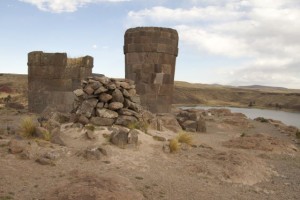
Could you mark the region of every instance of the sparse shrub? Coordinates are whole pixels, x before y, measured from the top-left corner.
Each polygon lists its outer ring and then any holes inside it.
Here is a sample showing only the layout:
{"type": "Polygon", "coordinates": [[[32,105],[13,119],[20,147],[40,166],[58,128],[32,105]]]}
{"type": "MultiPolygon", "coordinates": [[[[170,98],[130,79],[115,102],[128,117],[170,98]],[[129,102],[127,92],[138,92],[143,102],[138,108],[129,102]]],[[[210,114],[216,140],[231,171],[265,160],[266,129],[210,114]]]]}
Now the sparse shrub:
{"type": "Polygon", "coordinates": [[[179,149],[180,145],[177,139],[171,139],[169,143],[170,152],[173,153],[177,151],[179,149]]]}
{"type": "Polygon", "coordinates": [[[264,123],[268,123],[269,121],[269,120],[262,117],[258,117],[253,120],[258,121],[264,123]]]}
{"type": "Polygon", "coordinates": [[[179,143],[184,143],[190,145],[192,145],[193,141],[193,139],[191,135],[185,132],[182,132],[178,134],[177,139],[179,143]]]}
{"type": "Polygon", "coordinates": [[[239,136],[241,137],[245,137],[246,135],[246,133],[245,132],[241,132],[243,133],[239,136]]]}
{"type": "Polygon", "coordinates": [[[87,126],[86,124],[84,128],[88,130],[93,131],[95,130],[95,126],[94,126],[91,124],[87,124],[87,126]]]}
{"type": "Polygon", "coordinates": [[[297,130],[296,134],[296,138],[300,139],[300,130],[297,130]]]}
{"type": "Polygon", "coordinates": [[[41,127],[36,127],[35,132],[33,136],[36,137],[43,139],[47,141],[50,141],[51,137],[51,136],[50,132],[46,129],[41,127]]]}
{"type": "Polygon", "coordinates": [[[21,132],[23,136],[28,137],[34,137],[35,135],[37,125],[34,121],[33,118],[29,117],[25,117],[22,121],[21,124],[21,132]]]}
{"type": "Polygon", "coordinates": [[[146,133],[147,133],[147,132],[149,125],[149,124],[143,121],[136,121],[138,122],[133,122],[128,124],[127,127],[132,130],[133,129],[137,129],[142,131],[146,133]]]}

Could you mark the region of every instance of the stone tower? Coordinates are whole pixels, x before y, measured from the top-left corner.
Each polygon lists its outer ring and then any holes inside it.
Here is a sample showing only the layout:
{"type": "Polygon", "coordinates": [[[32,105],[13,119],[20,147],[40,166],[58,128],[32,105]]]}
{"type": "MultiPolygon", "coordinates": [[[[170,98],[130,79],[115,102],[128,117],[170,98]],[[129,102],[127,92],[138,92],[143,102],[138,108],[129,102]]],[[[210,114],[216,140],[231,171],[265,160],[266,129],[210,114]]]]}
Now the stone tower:
{"type": "Polygon", "coordinates": [[[36,51],[28,53],[28,107],[30,112],[40,113],[49,105],[55,107],[58,111],[67,112],[71,111],[74,98],[73,90],[79,88],[82,79],[92,75],[93,61],[93,57],[87,56],[79,58],[67,58],[67,53],[45,53],[41,51],[36,51]]]}
{"type": "Polygon", "coordinates": [[[178,34],[176,30],[168,28],[150,27],[140,27],[136,28],[132,28],[127,30],[125,34],[125,43],[124,47],[125,61],[125,75],[127,79],[130,79],[135,81],[137,92],[140,96],[142,105],[147,108],[152,112],[157,113],[163,113],[170,112],[172,101],[176,58],[178,54],[178,34]]]}

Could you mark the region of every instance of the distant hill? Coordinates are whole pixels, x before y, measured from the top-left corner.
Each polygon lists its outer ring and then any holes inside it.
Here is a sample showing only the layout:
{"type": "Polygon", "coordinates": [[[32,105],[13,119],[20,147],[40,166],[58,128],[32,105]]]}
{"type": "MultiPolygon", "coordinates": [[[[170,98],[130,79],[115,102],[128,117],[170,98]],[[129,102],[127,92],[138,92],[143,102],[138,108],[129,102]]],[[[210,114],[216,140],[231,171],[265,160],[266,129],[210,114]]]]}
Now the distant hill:
{"type": "Polygon", "coordinates": [[[270,91],[274,92],[276,91],[279,92],[286,92],[299,93],[300,91],[300,89],[290,89],[282,87],[265,86],[259,85],[251,85],[249,86],[239,86],[239,88],[249,89],[256,90],[265,91],[272,92],[270,91]]]}
{"type": "MultiPolygon", "coordinates": [[[[300,112],[300,90],[281,88],[283,87],[273,87],[256,85],[236,87],[213,84],[190,83],[182,81],[175,81],[173,104],[195,105],[220,106],[225,106],[248,107],[252,101],[252,106],[260,108],[277,109],[286,109],[300,112]]],[[[27,79],[27,75],[15,74],[0,74],[0,99],[8,95],[9,94],[13,96],[16,101],[26,104],[28,87],[27,79]]]]}
{"type": "Polygon", "coordinates": [[[191,83],[180,81],[175,81],[174,95],[173,104],[198,104],[212,106],[225,106],[248,107],[249,105],[260,108],[277,109],[285,109],[289,110],[300,111],[300,90],[294,89],[290,89],[279,87],[261,86],[257,85],[236,87],[232,86],[225,86],[216,84],[210,85],[209,84],[191,83]]]}

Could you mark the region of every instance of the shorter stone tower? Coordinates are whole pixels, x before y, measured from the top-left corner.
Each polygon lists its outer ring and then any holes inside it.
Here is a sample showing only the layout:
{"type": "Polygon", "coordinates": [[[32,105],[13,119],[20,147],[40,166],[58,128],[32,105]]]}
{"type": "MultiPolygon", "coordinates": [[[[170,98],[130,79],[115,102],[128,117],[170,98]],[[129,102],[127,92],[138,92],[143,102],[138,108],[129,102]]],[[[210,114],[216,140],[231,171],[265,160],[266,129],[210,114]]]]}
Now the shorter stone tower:
{"type": "Polygon", "coordinates": [[[80,87],[80,81],[85,78],[92,75],[93,61],[93,57],[88,56],[77,58],[67,58],[67,53],[45,53],[41,51],[35,51],[28,54],[28,107],[30,112],[40,113],[49,105],[55,107],[58,111],[67,112],[71,111],[74,98],[73,90],[80,87]]]}
{"type": "Polygon", "coordinates": [[[136,28],[132,28],[127,30],[125,34],[124,55],[125,53],[125,75],[127,79],[130,79],[135,81],[137,93],[140,95],[142,105],[154,113],[163,113],[170,112],[172,101],[173,93],[176,58],[178,54],[178,34],[176,30],[168,28],[150,27],[140,27],[136,28]]]}

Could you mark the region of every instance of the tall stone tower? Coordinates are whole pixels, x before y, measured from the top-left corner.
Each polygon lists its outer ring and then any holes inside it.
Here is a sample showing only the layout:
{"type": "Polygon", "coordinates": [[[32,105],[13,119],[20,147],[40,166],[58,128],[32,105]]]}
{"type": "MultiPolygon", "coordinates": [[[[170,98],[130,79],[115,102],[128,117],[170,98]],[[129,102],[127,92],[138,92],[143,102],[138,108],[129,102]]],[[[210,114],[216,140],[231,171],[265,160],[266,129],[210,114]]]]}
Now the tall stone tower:
{"type": "Polygon", "coordinates": [[[92,75],[93,61],[93,57],[89,56],[78,58],[67,58],[67,53],[45,53],[41,51],[36,51],[28,53],[28,107],[30,112],[40,113],[49,105],[55,107],[58,111],[67,112],[71,112],[74,98],[73,90],[78,88],[82,79],[92,75]]]}
{"type": "Polygon", "coordinates": [[[125,53],[125,75],[127,79],[130,79],[135,81],[137,93],[140,95],[142,105],[154,113],[163,113],[170,112],[173,95],[174,79],[176,60],[178,53],[178,34],[176,30],[168,28],[152,27],[140,27],[136,28],[132,28],[127,30],[125,34],[124,55],[125,53]]]}

